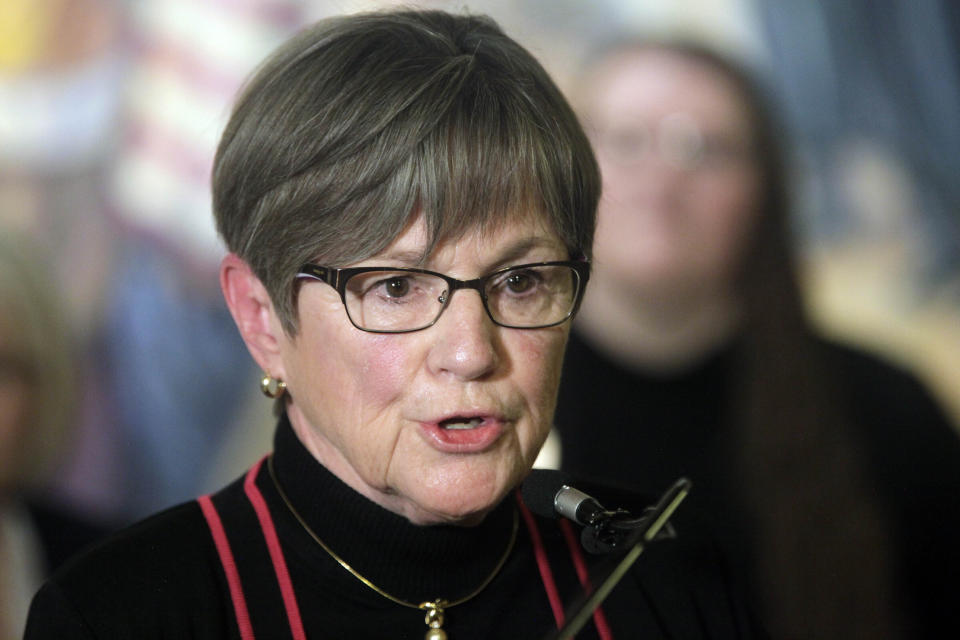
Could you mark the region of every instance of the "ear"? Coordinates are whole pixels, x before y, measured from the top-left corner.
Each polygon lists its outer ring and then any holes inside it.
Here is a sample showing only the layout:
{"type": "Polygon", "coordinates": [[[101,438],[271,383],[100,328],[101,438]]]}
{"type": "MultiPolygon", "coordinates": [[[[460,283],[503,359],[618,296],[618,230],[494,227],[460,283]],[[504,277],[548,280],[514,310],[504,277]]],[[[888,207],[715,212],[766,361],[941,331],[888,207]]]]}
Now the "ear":
{"type": "Polygon", "coordinates": [[[266,288],[245,261],[231,252],[222,260],[220,268],[220,282],[225,300],[242,337],[251,355],[263,371],[278,379],[286,379],[282,356],[282,342],[288,339],[282,327],[266,288]]]}

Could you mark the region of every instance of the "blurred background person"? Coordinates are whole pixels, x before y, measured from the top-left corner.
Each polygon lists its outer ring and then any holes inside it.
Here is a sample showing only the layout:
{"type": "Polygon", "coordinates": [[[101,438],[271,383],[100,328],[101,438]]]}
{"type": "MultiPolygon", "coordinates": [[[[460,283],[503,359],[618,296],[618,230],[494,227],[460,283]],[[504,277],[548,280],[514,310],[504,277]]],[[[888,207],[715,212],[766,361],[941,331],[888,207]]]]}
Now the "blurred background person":
{"type": "Polygon", "coordinates": [[[115,511],[111,498],[123,484],[114,472],[118,440],[111,415],[106,361],[100,355],[104,310],[109,299],[108,282],[118,238],[116,219],[107,205],[106,177],[119,133],[115,130],[124,75],[120,51],[121,16],[117,5],[109,0],[40,0],[36,2],[10,0],[0,5],[0,235],[17,234],[33,242],[39,251],[50,257],[49,270],[75,345],[78,370],[79,398],[69,419],[75,436],[62,468],[47,482],[62,487],[50,491],[97,517],[109,518],[115,511]]]}
{"type": "Polygon", "coordinates": [[[72,416],[78,434],[65,465],[48,483],[47,491],[99,518],[123,522],[197,494],[208,478],[208,461],[216,457],[234,416],[244,413],[245,382],[255,375],[215,283],[221,250],[210,223],[209,178],[211,157],[231,98],[254,62],[299,24],[299,10],[288,0],[239,3],[195,2],[123,2],[116,0],[9,0],[0,11],[0,232],[23,232],[48,251],[79,351],[81,400],[72,416]]]}
{"type": "Polygon", "coordinates": [[[624,40],[608,47],[589,64],[574,92],[596,149],[604,181],[591,282],[569,346],[556,417],[565,469],[638,486],[664,486],[683,474],[695,482],[690,502],[709,516],[738,567],[751,576],[773,637],[828,638],[930,637],[957,629],[953,613],[959,594],[960,555],[952,541],[960,521],[960,439],[940,408],[914,376],[866,353],[820,338],[807,319],[795,266],[782,131],[774,125],[764,95],[748,72],[705,47],[677,41],[624,40]]]}
{"type": "MultiPolygon", "coordinates": [[[[209,460],[216,456],[246,396],[245,383],[255,375],[214,281],[222,249],[210,223],[209,181],[212,155],[231,100],[248,69],[299,23],[299,11],[290,0],[262,0],[232,3],[210,1],[150,0],[136,3],[117,3],[123,18],[121,49],[125,57],[124,81],[119,98],[119,116],[114,124],[117,139],[105,180],[106,204],[115,220],[116,247],[108,277],[109,296],[103,310],[98,358],[109,381],[114,463],[120,486],[107,482],[102,497],[127,520],[196,495],[207,478],[209,460]]],[[[91,478],[97,467],[78,459],[77,476],[91,478]]]]}
{"type": "Polygon", "coordinates": [[[79,517],[72,509],[43,497],[42,486],[55,470],[71,440],[76,394],[75,354],[66,316],[42,254],[27,238],[7,233],[0,235],[0,640],[21,638],[31,596],[50,572],[83,546],[105,533],[107,528],[79,517]]]}

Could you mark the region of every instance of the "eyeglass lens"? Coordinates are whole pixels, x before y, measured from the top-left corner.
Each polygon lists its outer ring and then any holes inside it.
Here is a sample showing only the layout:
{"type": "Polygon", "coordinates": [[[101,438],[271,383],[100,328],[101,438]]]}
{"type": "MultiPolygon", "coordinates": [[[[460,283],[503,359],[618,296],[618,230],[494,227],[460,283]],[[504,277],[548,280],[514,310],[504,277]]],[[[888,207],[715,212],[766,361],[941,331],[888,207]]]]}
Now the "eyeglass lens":
{"type": "MultiPolygon", "coordinates": [[[[383,270],[355,274],[346,282],[344,295],[347,311],[354,324],[363,329],[377,331],[408,331],[426,327],[435,322],[446,306],[451,294],[448,282],[440,276],[416,272],[383,270]]],[[[520,328],[533,328],[561,322],[570,314],[575,303],[579,286],[579,277],[575,269],[562,265],[520,267],[493,274],[484,279],[483,285],[486,310],[497,324],[520,328]]]]}

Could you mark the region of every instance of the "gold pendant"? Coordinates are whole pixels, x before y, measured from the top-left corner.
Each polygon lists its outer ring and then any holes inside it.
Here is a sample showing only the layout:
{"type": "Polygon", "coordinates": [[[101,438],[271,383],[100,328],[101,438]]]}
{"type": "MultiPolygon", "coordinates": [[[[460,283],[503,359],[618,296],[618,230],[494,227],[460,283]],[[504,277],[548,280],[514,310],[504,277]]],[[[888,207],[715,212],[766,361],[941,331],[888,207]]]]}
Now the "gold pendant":
{"type": "Polygon", "coordinates": [[[425,623],[430,627],[425,636],[425,640],[447,640],[448,637],[445,631],[441,628],[444,622],[444,608],[447,603],[440,598],[433,602],[425,602],[420,605],[420,608],[426,610],[425,623]]]}

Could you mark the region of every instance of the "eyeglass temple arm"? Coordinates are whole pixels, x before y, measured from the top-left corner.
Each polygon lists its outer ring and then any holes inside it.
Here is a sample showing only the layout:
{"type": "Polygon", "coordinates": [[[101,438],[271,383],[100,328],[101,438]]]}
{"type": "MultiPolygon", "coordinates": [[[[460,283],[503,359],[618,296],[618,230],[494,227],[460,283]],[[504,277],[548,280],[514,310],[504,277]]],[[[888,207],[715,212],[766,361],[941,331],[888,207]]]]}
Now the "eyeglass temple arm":
{"type": "Polygon", "coordinates": [[[340,270],[323,267],[311,264],[307,264],[302,266],[296,275],[296,278],[310,278],[322,281],[336,288],[339,280],[340,270]]]}

